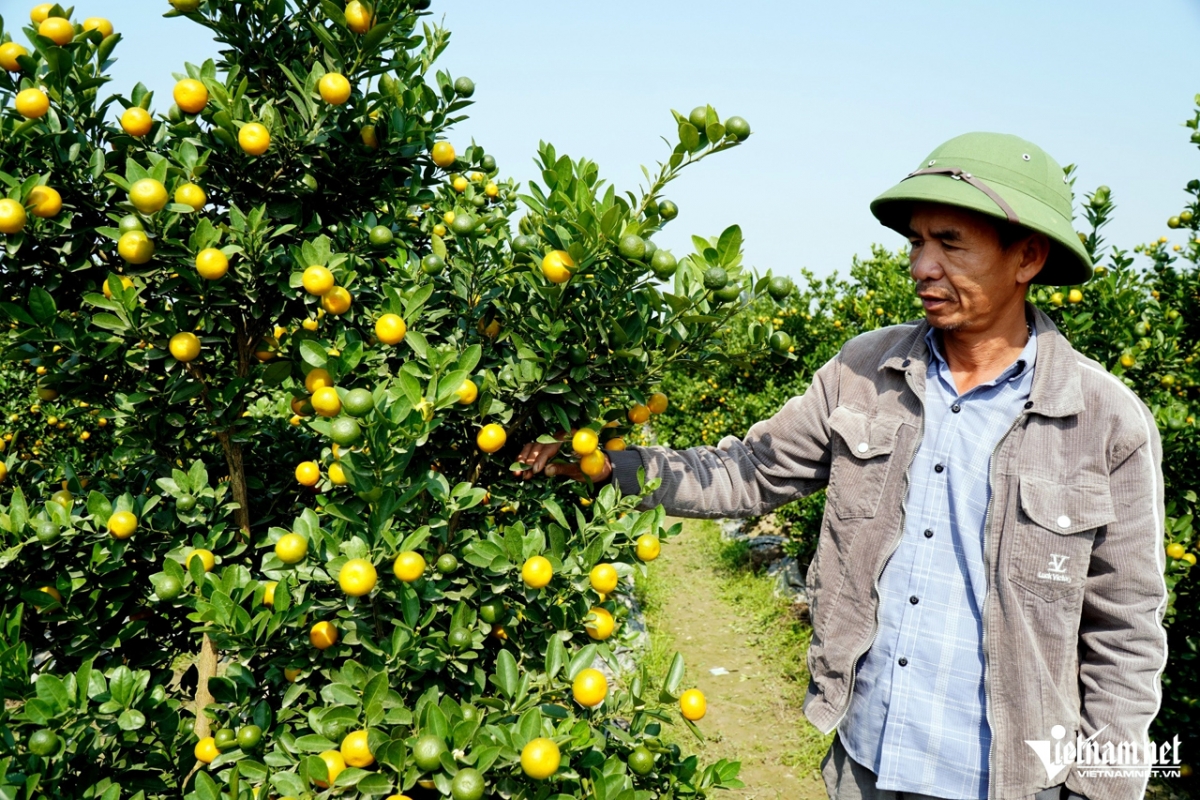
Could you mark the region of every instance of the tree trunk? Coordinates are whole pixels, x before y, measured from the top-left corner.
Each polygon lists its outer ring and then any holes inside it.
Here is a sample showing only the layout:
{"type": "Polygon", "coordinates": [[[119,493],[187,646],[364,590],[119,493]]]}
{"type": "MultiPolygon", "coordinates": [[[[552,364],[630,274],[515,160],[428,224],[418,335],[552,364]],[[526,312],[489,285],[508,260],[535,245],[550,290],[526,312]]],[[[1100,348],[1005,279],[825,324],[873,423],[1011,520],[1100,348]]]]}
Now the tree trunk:
{"type": "Polygon", "coordinates": [[[209,720],[203,709],[213,701],[208,684],[209,678],[216,676],[218,658],[216,649],[208,635],[204,634],[202,641],[201,650],[196,662],[198,677],[195,699],[195,709],[196,719],[194,729],[197,737],[201,739],[210,735],[210,725],[209,720]]]}
{"type": "MultiPolygon", "coordinates": [[[[237,506],[234,516],[242,540],[249,540],[251,534],[248,495],[242,447],[232,439],[231,431],[227,430],[217,434],[225,455],[233,498],[237,506]]],[[[201,650],[196,662],[198,677],[194,703],[196,718],[194,730],[199,739],[210,735],[210,724],[204,709],[213,699],[209,689],[209,679],[216,676],[218,665],[218,653],[210,637],[206,634],[202,637],[201,650]]],[[[249,370],[249,337],[246,332],[244,319],[238,314],[237,325],[238,377],[245,377],[249,370]]]]}
{"type": "Polygon", "coordinates": [[[248,540],[251,534],[248,501],[248,492],[246,482],[242,448],[240,444],[233,441],[230,433],[227,431],[216,434],[224,451],[229,472],[230,486],[234,501],[238,507],[234,512],[235,522],[241,533],[243,539],[248,540]]]}

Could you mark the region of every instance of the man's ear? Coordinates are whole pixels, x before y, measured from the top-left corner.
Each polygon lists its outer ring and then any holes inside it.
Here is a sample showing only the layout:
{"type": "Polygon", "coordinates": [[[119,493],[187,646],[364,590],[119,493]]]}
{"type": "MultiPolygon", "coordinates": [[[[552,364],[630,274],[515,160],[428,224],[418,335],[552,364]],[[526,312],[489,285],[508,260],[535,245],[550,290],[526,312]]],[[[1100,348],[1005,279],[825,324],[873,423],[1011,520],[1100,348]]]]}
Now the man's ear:
{"type": "Polygon", "coordinates": [[[1041,233],[1034,233],[1019,244],[1021,259],[1016,278],[1019,283],[1026,284],[1032,281],[1043,268],[1050,253],[1050,242],[1048,237],[1041,233]]]}

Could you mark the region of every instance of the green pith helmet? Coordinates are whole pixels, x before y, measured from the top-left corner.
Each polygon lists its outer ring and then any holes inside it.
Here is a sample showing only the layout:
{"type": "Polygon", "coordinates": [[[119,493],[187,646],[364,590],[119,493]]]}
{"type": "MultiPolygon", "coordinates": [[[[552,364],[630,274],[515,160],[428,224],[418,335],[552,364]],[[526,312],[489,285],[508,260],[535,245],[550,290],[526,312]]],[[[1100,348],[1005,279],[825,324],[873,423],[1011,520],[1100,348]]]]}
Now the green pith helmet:
{"type": "Polygon", "coordinates": [[[950,140],[938,147],[908,177],[875,199],[869,208],[881,223],[908,236],[911,204],[918,201],[953,205],[1003,219],[1046,235],[1051,240],[1051,251],[1044,266],[1032,282],[1051,285],[1082,284],[1092,276],[1092,261],[1073,227],[1072,192],[1061,166],[1042,149],[1016,136],[992,133],[968,133],[950,140]]]}

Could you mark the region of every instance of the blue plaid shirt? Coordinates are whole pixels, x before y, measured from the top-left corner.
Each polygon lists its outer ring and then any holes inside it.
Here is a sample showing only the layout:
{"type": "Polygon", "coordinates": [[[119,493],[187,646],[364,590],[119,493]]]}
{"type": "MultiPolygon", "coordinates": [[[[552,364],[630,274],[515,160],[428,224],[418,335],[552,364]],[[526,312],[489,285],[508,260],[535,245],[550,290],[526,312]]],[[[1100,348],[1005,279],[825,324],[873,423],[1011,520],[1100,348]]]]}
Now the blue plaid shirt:
{"type": "Polygon", "coordinates": [[[989,497],[989,469],[992,452],[1019,415],[1031,391],[1037,338],[1032,335],[1018,360],[995,379],[959,396],[950,369],[939,349],[934,328],[925,337],[931,353],[926,378],[924,437],[910,468],[903,537],[880,577],[879,631],[871,648],[860,660],[850,708],[837,731],[849,756],[878,775],[877,788],[961,800],[987,798],[991,733],[986,717],[982,639],[982,611],[987,585],[983,556],[984,523],[989,497]]]}

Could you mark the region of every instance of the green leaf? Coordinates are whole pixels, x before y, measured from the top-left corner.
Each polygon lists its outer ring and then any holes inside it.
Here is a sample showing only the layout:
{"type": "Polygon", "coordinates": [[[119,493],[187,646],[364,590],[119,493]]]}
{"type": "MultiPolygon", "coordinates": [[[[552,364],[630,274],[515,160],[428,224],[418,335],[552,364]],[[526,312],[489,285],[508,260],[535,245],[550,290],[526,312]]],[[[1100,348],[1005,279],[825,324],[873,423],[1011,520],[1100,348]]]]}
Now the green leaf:
{"type": "Polygon", "coordinates": [[[298,737],[295,741],[295,748],[302,751],[318,753],[324,751],[338,748],[338,744],[323,736],[312,734],[298,737]]]}
{"type": "Polygon", "coordinates": [[[195,787],[199,800],[219,800],[220,796],[220,791],[213,778],[209,776],[206,772],[201,771],[196,774],[195,787]]]}
{"type": "Polygon", "coordinates": [[[455,370],[444,375],[440,380],[436,398],[436,402],[440,404],[450,400],[451,396],[456,392],[459,387],[463,386],[465,381],[469,376],[465,371],[455,370]]]}
{"type": "Polygon", "coordinates": [[[303,339],[300,343],[300,351],[302,360],[312,368],[325,368],[328,362],[328,355],[326,349],[317,342],[311,339],[303,339]]]}
{"type": "Polygon", "coordinates": [[[18,321],[31,326],[37,325],[36,321],[23,309],[19,306],[13,303],[0,303],[0,309],[18,321]]]}
{"type": "Polygon", "coordinates": [[[622,208],[618,205],[613,205],[603,216],[600,223],[601,231],[605,237],[611,239],[616,236],[622,213],[622,208]]]}
{"type": "Polygon", "coordinates": [[[280,386],[290,376],[292,369],[292,363],[285,361],[278,361],[271,364],[264,370],[263,377],[263,382],[269,386],[280,386]]]}
{"type": "Polygon", "coordinates": [[[146,725],[146,717],[141,712],[134,709],[126,709],[119,717],[117,721],[118,726],[121,730],[130,731],[139,730],[146,725]]]}
{"type": "Polygon", "coordinates": [[[407,752],[403,741],[397,740],[393,740],[380,749],[376,754],[377,759],[380,763],[389,767],[398,773],[404,772],[407,752]]]}
{"type": "Polygon", "coordinates": [[[67,711],[71,706],[71,698],[62,680],[56,676],[48,673],[42,673],[38,678],[36,684],[36,694],[39,699],[49,704],[53,708],[55,715],[67,711]]]}
{"type": "Polygon", "coordinates": [[[401,544],[399,550],[406,551],[416,550],[430,538],[431,532],[430,527],[426,525],[419,528],[408,535],[401,544]]]}
{"type": "Polygon", "coordinates": [[[554,520],[560,524],[564,528],[570,527],[562,510],[558,503],[553,498],[547,497],[542,502],[545,509],[550,513],[554,520]]]}
{"type": "Polygon", "coordinates": [[[721,234],[717,247],[719,261],[721,266],[728,266],[735,262],[740,253],[743,237],[741,229],[738,225],[732,225],[721,234]]]}
{"type": "Polygon", "coordinates": [[[519,680],[517,663],[511,652],[505,649],[500,651],[496,659],[496,673],[493,677],[493,682],[502,693],[510,699],[516,694],[519,680]]]}
{"type": "Polygon", "coordinates": [[[552,636],[548,645],[545,661],[545,669],[548,679],[554,680],[563,667],[566,659],[566,653],[562,641],[558,635],[552,636]]]}
{"type": "Polygon", "coordinates": [[[382,22],[373,26],[363,37],[361,47],[363,53],[370,53],[377,49],[390,32],[396,21],[392,20],[387,22],[382,22]]]}
{"type": "Polygon", "coordinates": [[[504,530],[504,543],[505,549],[510,560],[514,562],[520,562],[524,557],[524,527],[519,523],[504,530]]]}
{"type": "Polygon", "coordinates": [[[685,667],[683,658],[681,654],[677,652],[673,658],[663,682],[662,694],[669,698],[663,702],[672,702],[678,699],[679,693],[679,687],[685,672],[685,667]]]}
{"type": "Polygon", "coordinates": [[[87,502],[87,510],[95,519],[98,525],[105,525],[113,512],[112,505],[108,499],[98,491],[93,490],[89,494],[87,502]]]}
{"type": "Polygon", "coordinates": [[[594,644],[588,644],[580,649],[572,658],[567,669],[567,679],[572,680],[583,670],[590,667],[595,660],[598,647],[594,644]]]}
{"type": "Polygon", "coordinates": [[[422,334],[409,330],[404,340],[419,358],[423,360],[427,359],[427,352],[428,346],[425,338],[422,334]]]}
{"type": "Polygon", "coordinates": [[[120,333],[129,329],[129,324],[116,315],[107,313],[99,313],[92,316],[92,320],[93,324],[100,328],[120,333]]]}
{"type": "Polygon", "coordinates": [[[460,370],[470,372],[475,369],[481,359],[482,351],[481,345],[475,344],[467,348],[460,357],[456,366],[460,370]]]}
{"type": "Polygon", "coordinates": [[[684,122],[679,125],[679,135],[680,141],[688,151],[694,151],[699,148],[700,144],[699,130],[689,122],[684,122]]]}
{"type": "Polygon", "coordinates": [[[414,588],[409,584],[405,584],[401,590],[401,611],[405,624],[410,628],[415,628],[419,619],[420,607],[420,600],[414,588]]]}
{"type": "Polygon", "coordinates": [[[363,693],[363,709],[368,725],[377,725],[383,719],[383,707],[389,691],[389,681],[386,673],[380,673],[368,682],[363,693]]]}
{"type": "Polygon", "coordinates": [[[55,302],[49,292],[39,286],[35,286],[30,290],[29,303],[29,309],[30,313],[39,325],[46,326],[53,322],[57,315],[57,310],[55,302]]]}
{"type": "MultiPolygon", "coordinates": [[[[360,795],[382,795],[387,794],[393,789],[393,783],[385,776],[378,773],[372,773],[358,781],[356,788],[360,795]]],[[[339,780],[338,785],[342,785],[339,780]]]]}
{"type": "Polygon", "coordinates": [[[541,732],[541,712],[539,707],[533,707],[524,712],[518,720],[518,726],[520,741],[527,742],[539,736],[541,732]]]}
{"type": "Polygon", "coordinates": [[[410,404],[414,407],[419,404],[422,398],[422,390],[417,378],[407,371],[402,370],[399,374],[398,379],[401,388],[410,404]]]}
{"type": "Polygon", "coordinates": [[[27,504],[23,492],[19,486],[15,486],[10,499],[9,513],[10,525],[10,531],[15,534],[20,534],[28,521],[29,517],[27,504]]]}
{"type": "Polygon", "coordinates": [[[97,62],[103,65],[107,62],[113,51],[122,39],[122,34],[115,33],[102,40],[97,50],[97,62]]]}
{"type": "Polygon", "coordinates": [[[321,0],[322,9],[325,15],[341,28],[348,29],[346,19],[342,8],[331,0],[321,0]]]}

